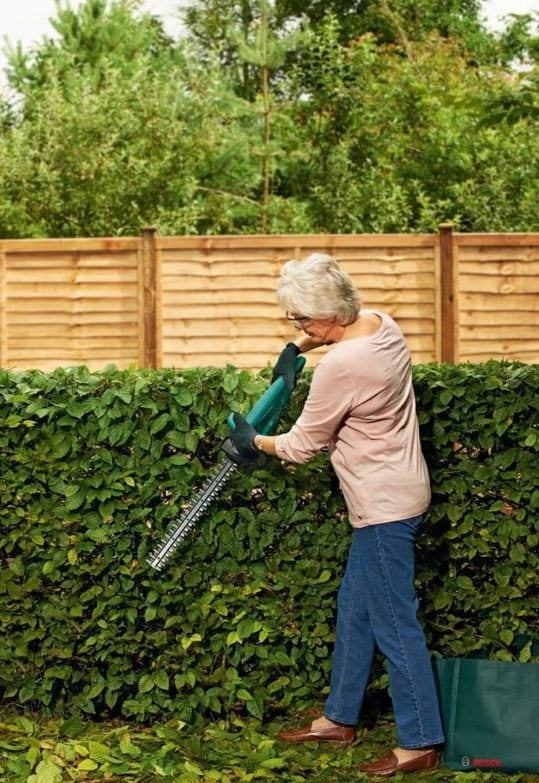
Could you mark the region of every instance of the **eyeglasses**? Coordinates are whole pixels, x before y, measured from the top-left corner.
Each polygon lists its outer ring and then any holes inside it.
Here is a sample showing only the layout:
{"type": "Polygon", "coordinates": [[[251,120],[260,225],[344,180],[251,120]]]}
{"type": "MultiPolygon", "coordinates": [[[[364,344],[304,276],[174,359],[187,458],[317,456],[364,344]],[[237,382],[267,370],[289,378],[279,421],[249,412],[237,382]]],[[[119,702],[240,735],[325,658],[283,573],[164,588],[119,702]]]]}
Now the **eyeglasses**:
{"type": "Polygon", "coordinates": [[[292,322],[300,325],[303,323],[313,319],[309,316],[290,316],[287,310],[285,314],[285,319],[292,322]]]}

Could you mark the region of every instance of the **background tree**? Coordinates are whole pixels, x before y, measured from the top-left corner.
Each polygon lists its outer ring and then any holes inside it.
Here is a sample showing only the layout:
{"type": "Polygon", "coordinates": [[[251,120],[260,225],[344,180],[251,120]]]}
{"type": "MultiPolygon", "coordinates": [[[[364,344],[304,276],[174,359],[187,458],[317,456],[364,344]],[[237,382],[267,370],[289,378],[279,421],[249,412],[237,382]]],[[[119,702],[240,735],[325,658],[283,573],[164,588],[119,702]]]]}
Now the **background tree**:
{"type": "Polygon", "coordinates": [[[250,0],[231,0],[224,6],[220,0],[194,0],[183,10],[183,18],[198,56],[204,62],[216,52],[223,69],[231,76],[231,82],[239,96],[251,100],[255,98],[259,83],[247,61],[239,56],[239,47],[242,39],[247,40],[251,34],[254,26],[259,18],[257,4],[250,0]]]}
{"type": "Polygon", "coordinates": [[[341,18],[308,0],[302,21],[292,0],[233,0],[224,11],[216,0],[193,0],[186,12],[190,27],[178,42],[166,37],[159,22],[141,11],[139,0],[86,0],[76,11],[57,3],[58,41],[46,39],[29,53],[11,49],[9,72],[13,96],[0,98],[0,236],[47,236],[133,234],[150,221],[166,233],[432,231],[440,220],[453,220],[461,230],[537,231],[539,136],[537,132],[537,36],[532,17],[514,19],[499,37],[482,29],[476,2],[459,1],[419,5],[403,0],[332,1],[341,18]],[[465,38],[456,22],[471,19],[465,38]],[[475,29],[475,48],[468,45],[475,29]]]}
{"type": "Polygon", "coordinates": [[[254,112],[260,111],[262,118],[262,136],[260,148],[260,155],[262,162],[261,229],[263,233],[267,232],[269,223],[269,210],[272,191],[272,182],[274,171],[273,160],[284,152],[272,135],[272,121],[278,109],[275,96],[272,92],[272,78],[285,64],[287,55],[291,50],[296,49],[302,38],[300,31],[279,37],[274,31],[271,24],[271,9],[267,0],[259,0],[258,5],[259,15],[256,27],[251,35],[245,34],[235,36],[238,46],[238,56],[241,62],[248,64],[258,71],[259,83],[259,94],[253,103],[254,112]],[[257,104],[261,104],[259,110],[257,104]]]}
{"type": "Polygon", "coordinates": [[[539,161],[539,147],[532,123],[524,119],[513,126],[509,134],[498,128],[481,128],[478,123],[488,100],[494,100],[505,90],[515,91],[501,70],[471,68],[458,42],[447,41],[434,34],[424,42],[413,43],[413,58],[403,57],[398,48],[376,46],[372,36],[365,36],[349,46],[340,45],[337,19],[329,19],[307,45],[297,73],[297,89],[310,97],[297,104],[297,126],[303,133],[303,147],[311,149],[308,160],[299,162],[293,179],[308,204],[308,214],[315,231],[388,231],[433,230],[441,219],[451,219],[464,230],[488,230],[489,223],[499,229],[501,216],[505,213],[516,230],[525,230],[525,226],[538,225],[529,196],[537,190],[531,170],[539,161]]]}
{"type": "Polygon", "coordinates": [[[506,17],[507,25],[500,35],[498,47],[500,62],[507,66],[516,61],[518,65],[524,68],[536,66],[539,60],[539,11],[532,14],[511,14],[506,17]]]}
{"type": "Polygon", "coordinates": [[[346,44],[367,33],[372,33],[379,44],[402,44],[403,33],[408,41],[423,41],[433,32],[444,38],[460,41],[471,62],[476,64],[494,61],[502,62],[506,65],[516,58],[523,59],[527,53],[534,51],[537,60],[537,12],[523,15],[509,14],[506,18],[506,26],[500,35],[489,30],[483,17],[481,0],[275,0],[276,18],[281,27],[289,24],[291,19],[306,19],[316,31],[328,15],[339,19],[340,42],[346,44]]]}
{"type": "Polygon", "coordinates": [[[15,90],[24,95],[29,95],[33,90],[48,87],[51,81],[59,78],[66,83],[66,90],[73,79],[91,75],[98,87],[106,71],[114,67],[125,75],[134,74],[142,57],[157,70],[173,59],[174,47],[173,41],[165,35],[162,24],[156,17],[140,12],[141,0],[87,0],[76,10],[62,4],[62,0],[55,0],[57,16],[49,20],[59,36],[55,39],[45,38],[40,46],[25,53],[20,44],[8,47],[8,82],[15,90]]]}

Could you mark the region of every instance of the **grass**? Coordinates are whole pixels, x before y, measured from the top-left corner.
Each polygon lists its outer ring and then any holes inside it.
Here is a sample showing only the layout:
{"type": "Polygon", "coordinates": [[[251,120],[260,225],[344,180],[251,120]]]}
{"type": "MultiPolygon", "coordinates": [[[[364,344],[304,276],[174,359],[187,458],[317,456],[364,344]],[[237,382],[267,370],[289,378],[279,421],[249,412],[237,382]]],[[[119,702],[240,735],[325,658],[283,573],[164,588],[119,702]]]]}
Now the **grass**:
{"type": "MultiPolygon", "coordinates": [[[[66,781],[126,783],[228,783],[258,781],[285,781],[289,783],[347,783],[370,780],[357,768],[361,763],[384,754],[394,743],[393,729],[388,720],[380,720],[373,728],[360,728],[356,741],[349,747],[322,744],[288,745],[274,739],[281,725],[274,722],[262,724],[254,719],[235,719],[208,724],[197,730],[177,720],[145,727],[118,721],[103,723],[84,721],[77,717],[54,719],[6,708],[0,711],[0,783],[62,783],[66,781]]],[[[486,772],[454,772],[442,766],[428,775],[400,774],[392,778],[396,783],[404,778],[407,782],[440,783],[539,783],[539,775],[486,772]]]]}

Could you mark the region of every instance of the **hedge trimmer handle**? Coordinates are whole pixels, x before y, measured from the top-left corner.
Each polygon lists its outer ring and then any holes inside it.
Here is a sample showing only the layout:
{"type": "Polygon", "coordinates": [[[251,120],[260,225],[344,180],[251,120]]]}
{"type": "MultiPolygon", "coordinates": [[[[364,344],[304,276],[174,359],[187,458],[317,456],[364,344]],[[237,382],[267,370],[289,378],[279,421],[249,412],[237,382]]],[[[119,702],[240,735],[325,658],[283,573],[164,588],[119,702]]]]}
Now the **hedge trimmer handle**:
{"type": "MultiPolygon", "coordinates": [[[[282,376],[279,376],[257,402],[245,417],[248,423],[257,430],[257,432],[263,435],[269,435],[274,431],[290,397],[292,392],[286,385],[282,376]]],[[[299,355],[296,360],[295,370],[297,379],[305,364],[305,357],[299,355]]],[[[233,417],[234,413],[231,413],[227,420],[229,426],[233,431],[235,427],[233,417]]]]}

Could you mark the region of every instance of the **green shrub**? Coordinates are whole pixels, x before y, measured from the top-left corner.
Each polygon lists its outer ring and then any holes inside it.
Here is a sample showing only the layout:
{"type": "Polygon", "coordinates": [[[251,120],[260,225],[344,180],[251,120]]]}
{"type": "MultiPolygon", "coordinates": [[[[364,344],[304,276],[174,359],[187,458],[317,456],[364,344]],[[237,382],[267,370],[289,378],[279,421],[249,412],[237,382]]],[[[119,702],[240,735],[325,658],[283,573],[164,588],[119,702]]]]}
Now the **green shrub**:
{"type": "MultiPolygon", "coordinates": [[[[245,709],[256,717],[318,699],[327,690],[337,589],[351,533],[338,486],[325,454],[307,465],[286,465],[274,460],[267,470],[250,475],[238,472],[161,575],[146,565],[145,557],[218,462],[229,409],[247,411],[267,384],[267,370],[257,377],[234,368],[175,371],[120,371],[112,367],[93,374],[83,367],[49,373],[0,371],[0,548],[3,554],[0,575],[0,697],[61,713],[79,709],[93,716],[109,711],[142,720],[172,714],[186,721],[245,709]]],[[[423,619],[433,649],[457,656],[489,645],[493,656],[504,659],[515,653],[514,635],[531,631],[533,575],[537,568],[537,366],[490,362],[484,365],[429,365],[415,367],[415,383],[424,447],[433,478],[433,504],[418,547],[418,586],[423,599],[423,619]]],[[[298,415],[307,387],[309,373],[300,383],[283,429],[298,415]]],[[[522,661],[530,657],[529,645],[519,653],[522,661]]]]}

